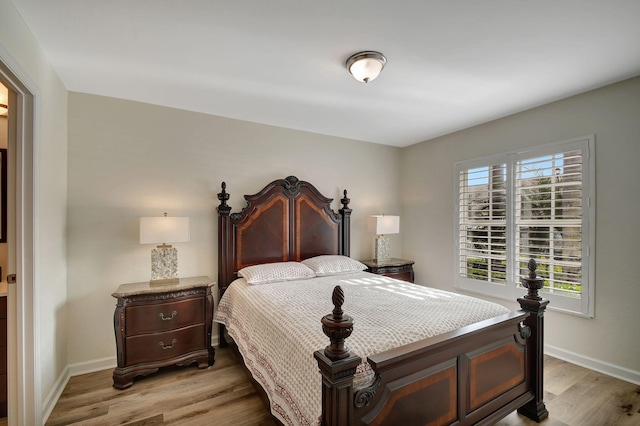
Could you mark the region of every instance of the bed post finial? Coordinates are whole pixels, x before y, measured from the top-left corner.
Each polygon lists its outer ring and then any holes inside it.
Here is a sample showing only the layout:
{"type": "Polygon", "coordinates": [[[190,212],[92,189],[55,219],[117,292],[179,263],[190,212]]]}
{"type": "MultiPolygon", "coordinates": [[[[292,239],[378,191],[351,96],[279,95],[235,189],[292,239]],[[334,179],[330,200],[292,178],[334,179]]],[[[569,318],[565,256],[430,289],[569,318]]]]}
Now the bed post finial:
{"type": "Polygon", "coordinates": [[[323,331],[331,340],[331,344],[323,350],[314,351],[314,357],[317,361],[322,377],[322,414],[321,425],[326,426],[352,425],[353,408],[353,380],[357,367],[361,362],[361,358],[350,353],[349,349],[344,345],[344,341],[353,331],[354,320],[343,313],[342,308],[344,301],[344,293],[340,286],[336,286],[333,291],[332,300],[334,307],[332,314],[327,315],[321,319],[323,331]]]}
{"type": "Polygon", "coordinates": [[[530,328],[531,334],[526,345],[527,357],[533,361],[529,364],[529,370],[528,374],[531,379],[531,383],[532,391],[535,395],[534,399],[530,401],[518,409],[518,412],[539,423],[542,420],[549,416],[543,398],[544,394],[543,389],[543,368],[544,314],[549,301],[539,296],[539,290],[544,287],[544,279],[536,275],[537,264],[532,257],[528,263],[529,275],[522,277],[522,285],[529,290],[526,296],[518,299],[523,311],[529,312],[529,316],[524,320],[524,325],[530,328]]]}
{"type": "Polygon", "coordinates": [[[522,282],[523,286],[528,289],[528,293],[525,297],[526,299],[535,300],[539,301],[543,299],[539,296],[539,290],[544,287],[544,280],[540,277],[538,277],[536,272],[537,268],[537,264],[535,260],[531,258],[528,263],[528,267],[529,273],[528,277],[523,277],[522,282]]]}
{"type": "Polygon", "coordinates": [[[218,211],[222,210],[225,211],[230,211],[230,207],[226,204],[230,197],[230,196],[226,191],[226,183],[223,181],[221,185],[222,190],[221,192],[217,194],[217,199],[218,198],[220,202],[220,206],[218,207],[218,211]]]}
{"type": "Polygon", "coordinates": [[[324,352],[327,357],[333,361],[346,358],[350,356],[350,352],[348,348],[344,343],[346,338],[350,336],[353,330],[354,319],[349,316],[343,314],[342,307],[344,300],[344,293],[340,286],[336,286],[333,291],[332,300],[334,307],[332,314],[326,315],[321,321],[323,327],[323,331],[326,336],[330,338],[331,343],[326,347],[324,352]]]}
{"type": "Polygon", "coordinates": [[[340,200],[342,205],[343,205],[343,209],[348,209],[348,205],[350,202],[350,200],[347,195],[347,190],[345,189],[343,193],[344,195],[344,197],[340,200]]]}

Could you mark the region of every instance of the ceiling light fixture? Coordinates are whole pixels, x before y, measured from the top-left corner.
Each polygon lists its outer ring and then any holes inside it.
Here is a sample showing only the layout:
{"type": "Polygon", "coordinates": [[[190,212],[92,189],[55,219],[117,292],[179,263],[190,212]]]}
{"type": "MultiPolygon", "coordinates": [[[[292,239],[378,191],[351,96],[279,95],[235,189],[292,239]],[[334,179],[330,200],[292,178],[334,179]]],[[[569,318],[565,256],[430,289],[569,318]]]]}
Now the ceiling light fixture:
{"type": "Polygon", "coordinates": [[[355,54],[348,58],[346,62],[346,67],[356,80],[367,83],[376,79],[384,67],[387,60],[383,54],[375,51],[364,51],[355,54]]]}

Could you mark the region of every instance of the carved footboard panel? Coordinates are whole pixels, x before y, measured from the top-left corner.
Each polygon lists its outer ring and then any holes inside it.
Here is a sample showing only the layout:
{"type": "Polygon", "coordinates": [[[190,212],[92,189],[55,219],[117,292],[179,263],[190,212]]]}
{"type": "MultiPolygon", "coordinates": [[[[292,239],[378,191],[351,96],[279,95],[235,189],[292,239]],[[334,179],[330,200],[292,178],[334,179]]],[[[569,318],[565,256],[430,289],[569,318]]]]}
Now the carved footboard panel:
{"type": "Polygon", "coordinates": [[[462,424],[477,424],[500,408],[521,397],[520,404],[509,408],[509,412],[533,398],[525,369],[526,360],[525,341],[521,335],[526,329],[521,326],[528,313],[510,313],[507,318],[491,320],[492,324],[486,321],[457,331],[455,335],[448,334],[420,342],[412,347],[397,349],[370,357],[369,361],[376,373],[377,380],[372,387],[360,390],[355,395],[354,424],[378,425],[397,424],[443,425],[458,422],[462,424]]]}
{"type": "Polygon", "coordinates": [[[353,330],[354,320],[342,312],[344,294],[339,286],[335,288],[333,296],[334,311],[322,319],[323,330],[330,339],[330,345],[314,354],[319,366],[323,381],[322,423],[327,426],[348,425],[465,425],[492,424],[515,410],[538,422],[549,416],[543,401],[542,365],[543,314],[548,302],[538,296],[543,281],[535,276],[535,261],[530,263],[530,278],[523,278],[523,284],[530,292],[520,300],[521,310],[470,325],[457,330],[368,357],[368,361],[375,373],[373,383],[368,387],[354,391],[351,382],[361,358],[351,353],[344,343],[353,330]]]}
{"type": "MultiPolygon", "coordinates": [[[[528,363],[526,347],[526,340],[531,331],[522,323],[530,314],[520,311],[479,323],[426,340],[371,356],[367,359],[375,373],[374,383],[369,387],[353,392],[346,381],[340,387],[342,395],[335,395],[326,410],[325,425],[409,425],[490,424],[533,399],[531,379],[525,367],[528,363]]],[[[361,358],[354,355],[333,364],[334,369],[323,369],[322,364],[328,360],[322,351],[317,351],[315,355],[321,367],[325,394],[334,393],[335,382],[340,380],[340,375],[350,378],[361,358]]]]}

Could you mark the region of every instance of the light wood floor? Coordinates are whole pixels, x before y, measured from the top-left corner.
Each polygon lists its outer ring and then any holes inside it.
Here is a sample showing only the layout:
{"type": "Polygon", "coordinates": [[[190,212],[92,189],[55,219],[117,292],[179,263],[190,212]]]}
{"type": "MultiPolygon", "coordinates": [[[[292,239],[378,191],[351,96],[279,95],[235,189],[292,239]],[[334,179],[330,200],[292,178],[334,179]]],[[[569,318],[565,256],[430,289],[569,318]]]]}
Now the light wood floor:
{"type": "MultiPolygon", "coordinates": [[[[216,349],[216,362],[213,367],[203,370],[192,367],[164,369],[154,375],[136,380],[131,388],[121,391],[112,388],[111,370],[72,377],[48,420],[47,425],[118,425],[140,426],[169,425],[210,425],[223,426],[275,425],[261,400],[231,349],[216,349]]],[[[541,424],[547,426],[610,426],[640,425],[640,387],[549,357],[545,357],[545,401],[551,416],[541,424]]],[[[537,424],[514,412],[497,424],[501,426],[516,426],[537,424]]]]}

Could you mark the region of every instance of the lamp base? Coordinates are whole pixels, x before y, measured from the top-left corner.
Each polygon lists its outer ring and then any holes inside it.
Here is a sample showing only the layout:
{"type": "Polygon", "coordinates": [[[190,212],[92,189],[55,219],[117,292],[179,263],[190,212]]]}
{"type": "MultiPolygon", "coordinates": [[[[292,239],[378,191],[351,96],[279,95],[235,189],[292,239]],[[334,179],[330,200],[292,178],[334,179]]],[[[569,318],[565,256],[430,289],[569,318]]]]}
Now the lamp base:
{"type": "Polygon", "coordinates": [[[384,235],[377,235],[375,242],[375,254],[374,258],[377,260],[384,260],[389,259],[389,243],[388,238],[384,235]]]}
{"type": "Polygon", "coordinates": [[[151,253],[151,283],[161,283],[174,282],[179,280],[177,270],[178,263],[177,256],[177,249],[169,245],[170,246],[163,245],[153,249],[151,253]]]}

